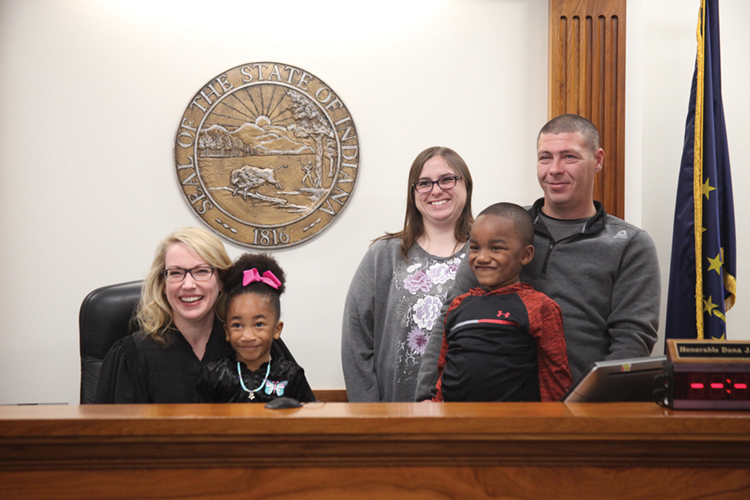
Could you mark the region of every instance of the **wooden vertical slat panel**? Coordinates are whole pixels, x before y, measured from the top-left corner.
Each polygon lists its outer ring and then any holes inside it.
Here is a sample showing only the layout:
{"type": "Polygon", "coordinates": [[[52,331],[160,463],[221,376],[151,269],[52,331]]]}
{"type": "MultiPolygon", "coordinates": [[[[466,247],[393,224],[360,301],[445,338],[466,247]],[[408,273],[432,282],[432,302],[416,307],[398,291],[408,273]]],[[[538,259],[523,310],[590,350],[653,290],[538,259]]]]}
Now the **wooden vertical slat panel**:
{"type": "MultiPolygon", "coordinates": [[[[600,111],[601,117],[596,117],[600,120],[597,124],[603,137],[607,137],[611,135],[610,123],[607,120],[607,115],[612,115],[615,107],[606,108],[611,104],[612,95],[611,91],[612,73],[613,68],[612,61],[613,53],[611,36],[612,26],[609,26],[608,19],[603,16],[599,16],[599,22],[602,29],[600,35],[603,46],[601,52],[602,62],[601,95],[601,102],[605,104],[600,111]]],[[[605,142],[605,158],[609,158],[608,166],[605,162],[605,167],[610,167],[603,170],[597,181],[595,189],[597,190],[601,200],[605,200],[607,195],[611,190],[607,189],[611,177],[609,170],[612,163],[611,159],[616,159],[616,145],[610,142],[605,142]]],[[[610,206],[605,208],[609,211],[610,206]]]]}
{"type": "Polygon", "coordinates": [[[549,28],[549,91],[548,113],[550,118],[566,113],[576,113],[588,118],[599,127],[601,145],[605,151],[605,166],[595,181],[594,198],[603,202],[606,212],[624,218],[624,205],[625,55],[625,22],[626,0],[549,0],[550,11],[549,28]]]}
{"type": "MultiPolygon", "coordinates": [[[[585,38],[586,36],[586,64],[581,66],[581,72],[586,76],[586,89],[593,89],[599,73],[599,67],[596,55],[598,52],[598,39],[593,34],[596,27],[591,18],[587,17],[585,21],[586,29],[585,38]],[[591,68],[591,71],[587,71],[586,68],[591,68]]],[[[595,104],[594,97],[594,92],[584,92],[584,97],[585,107],[579,111],[581,115],[588,116],[593,112],[595,104]]]]}
{"type": "Polygon", "coordinates": [[[571,50],[568,54],[569,61],[568,65],[568,74],[571,75],[571,82],[569,100],[569,106],[574,109],[578,109],[580,104],[581,80],[580,65],[574,63],[581,59],[581,35],[580,18],[575,17],[571,19],[573,28],[569,36],[569,45],[571,50]]]}

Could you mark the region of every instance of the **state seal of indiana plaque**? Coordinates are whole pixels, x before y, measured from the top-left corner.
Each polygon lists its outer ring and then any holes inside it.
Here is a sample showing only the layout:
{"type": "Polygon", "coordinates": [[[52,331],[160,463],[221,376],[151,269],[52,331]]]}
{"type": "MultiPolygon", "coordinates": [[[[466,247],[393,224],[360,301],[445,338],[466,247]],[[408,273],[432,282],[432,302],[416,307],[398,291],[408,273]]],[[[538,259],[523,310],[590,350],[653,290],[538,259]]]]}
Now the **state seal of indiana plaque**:
{"type": "Polygon", "coordinates": [[[309,72],[287,64],[268,62],[259,62],[237,66],[211,79],[193,96],[179,123],[174,146],[175,163],[178,182],[188,204],[203,222],[220,235],[245,246],[262,249],[289,247],[308,240],[322,231],[339,215],[349,200],[356,184],[360,155],[357,132],[349,110],[331,87],[309,72]]]}

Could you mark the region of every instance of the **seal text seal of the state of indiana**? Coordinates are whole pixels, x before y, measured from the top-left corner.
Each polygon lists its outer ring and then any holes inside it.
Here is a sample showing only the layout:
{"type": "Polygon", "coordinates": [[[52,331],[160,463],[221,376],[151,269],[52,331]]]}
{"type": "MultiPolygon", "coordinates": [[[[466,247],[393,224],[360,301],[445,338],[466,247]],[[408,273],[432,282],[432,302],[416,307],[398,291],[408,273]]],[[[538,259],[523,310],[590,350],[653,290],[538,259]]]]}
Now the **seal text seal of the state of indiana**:
{"type": "Polygon", "coordinates": [[[180,187],[189,205],[202,221],[218,234],[244,246],[262,249],[289,247],[310,239],[329,225],[340,213],[349,200],[355,187],[360,160],[360,150],[354,121],[342,100],[327,84],[309,72],[287,64],[268,62],[257,62],[238,66],[220,74],[204,85],[192,98],[178,125],[174,149],[176,172],[180,187]]]}

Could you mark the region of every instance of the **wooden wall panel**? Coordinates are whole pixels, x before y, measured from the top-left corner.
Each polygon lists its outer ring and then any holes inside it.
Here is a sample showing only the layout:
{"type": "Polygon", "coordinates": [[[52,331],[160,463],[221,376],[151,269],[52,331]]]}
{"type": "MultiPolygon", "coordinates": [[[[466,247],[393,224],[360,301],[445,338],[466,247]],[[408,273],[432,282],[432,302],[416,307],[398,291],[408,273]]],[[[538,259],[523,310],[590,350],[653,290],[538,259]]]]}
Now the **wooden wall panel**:
{"type": "Polygon", "coordinates": [[[549,53],[548,114],[550,118],[566,113],[576,113],[589,119],[599,127],[601,145],[605,152],[604,170],[596,177],[594,198],[602,202],[607,213],[624,218],[624,180],[625,158],[624,144],[625,126],[625,28],[626,0],[549,0],[549,53]]]}

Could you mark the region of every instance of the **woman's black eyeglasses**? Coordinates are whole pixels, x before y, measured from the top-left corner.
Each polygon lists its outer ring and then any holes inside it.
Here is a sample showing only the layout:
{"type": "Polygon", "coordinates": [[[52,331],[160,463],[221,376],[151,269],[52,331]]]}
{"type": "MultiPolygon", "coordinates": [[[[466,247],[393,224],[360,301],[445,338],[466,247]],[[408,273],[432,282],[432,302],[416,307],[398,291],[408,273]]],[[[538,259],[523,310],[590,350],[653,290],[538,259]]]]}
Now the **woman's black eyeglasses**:
{"type": "Polygon", "coordinates": [[[452,176],[446,176],[434,181],[423,179],[419,180],[412,185],[415,191],[421,194],[425,194],[429,193],[434,189],[434,185],[438,185],[442,190],[449,190],[455,187],[457,182],[462,177],[454,175],[452,176]]]}
{"type": "Polygon", "coordinates": [[[189,273],[195,281],[208,281],[212,276],[215,268],[206,266],[199,266],[191,269],[173,268],[165,269],[162,273],[166,281],[172,283],[183,281],[187,273],[189,273]]]}

